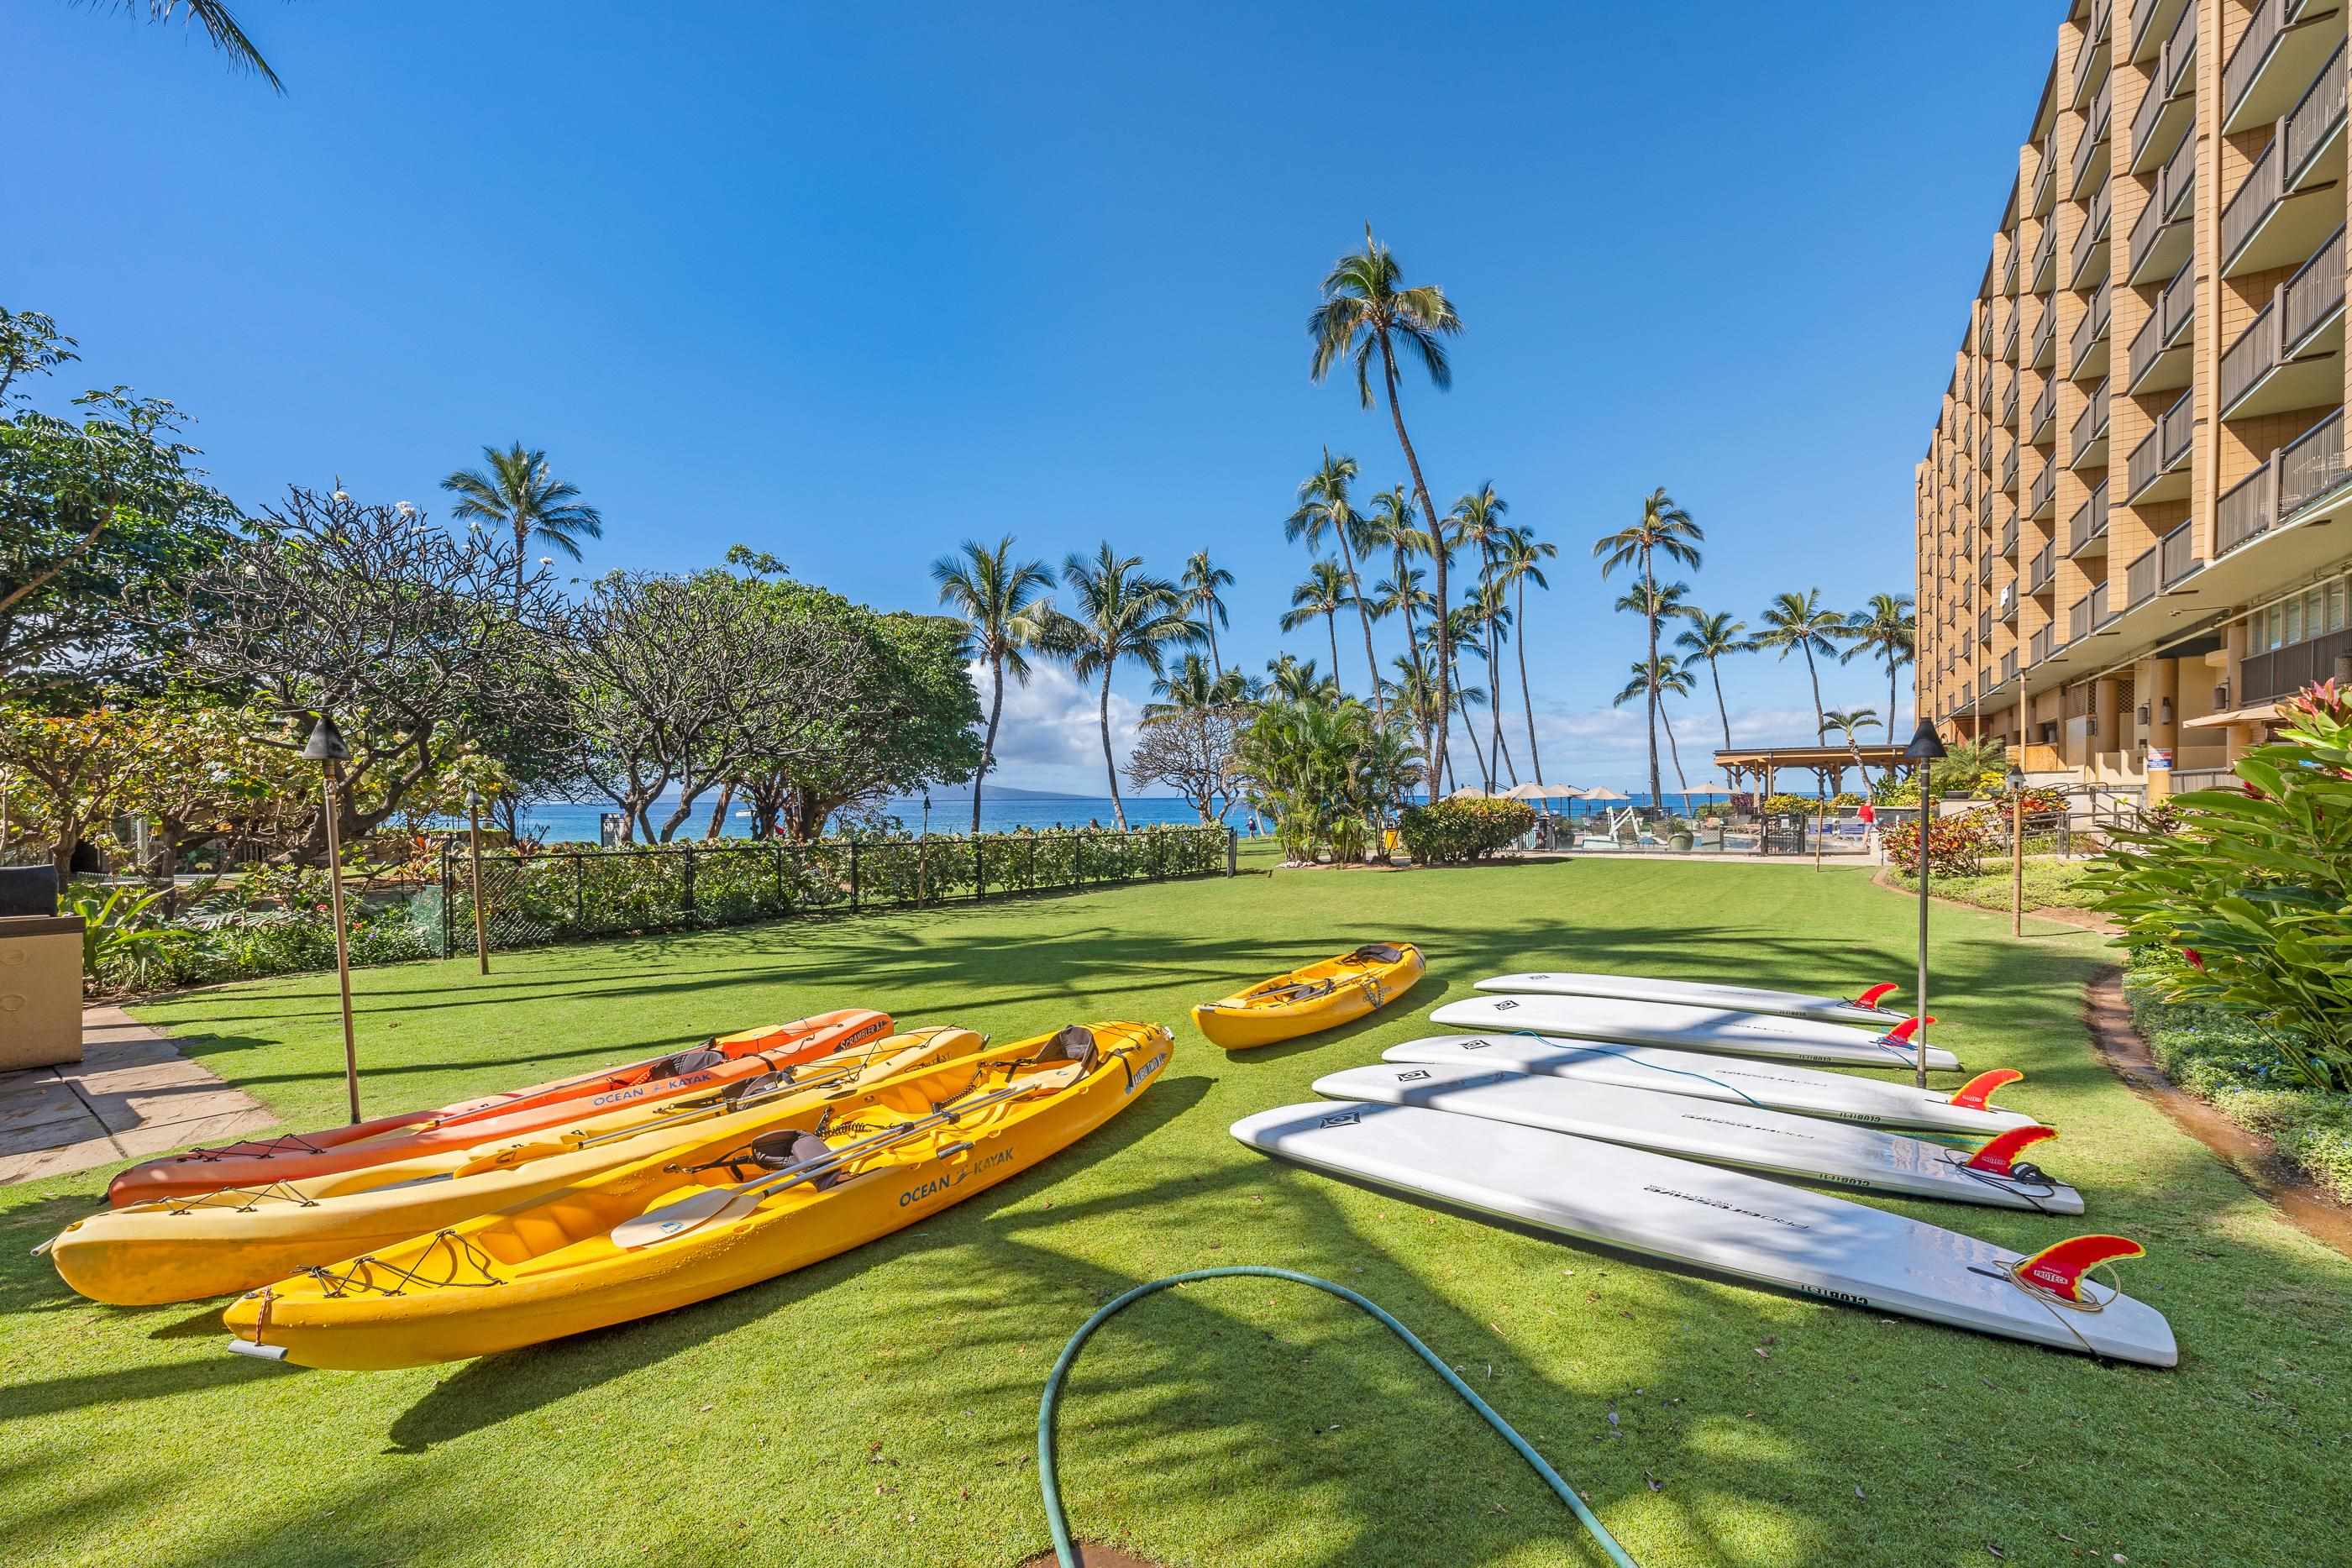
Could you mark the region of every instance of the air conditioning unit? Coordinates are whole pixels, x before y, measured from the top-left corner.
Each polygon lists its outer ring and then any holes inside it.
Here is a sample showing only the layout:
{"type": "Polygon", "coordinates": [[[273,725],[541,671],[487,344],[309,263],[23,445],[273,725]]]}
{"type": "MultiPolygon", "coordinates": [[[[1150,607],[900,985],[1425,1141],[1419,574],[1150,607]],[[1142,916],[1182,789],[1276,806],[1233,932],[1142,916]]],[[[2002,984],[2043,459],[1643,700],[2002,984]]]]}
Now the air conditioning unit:
{"type": "Polygon", "coordinates": [[[2213,707],[2216,712],[2227,711],[2231,704],[2231,686],[2227,682],[2217,685],[2213,689],[2213,707]]]}

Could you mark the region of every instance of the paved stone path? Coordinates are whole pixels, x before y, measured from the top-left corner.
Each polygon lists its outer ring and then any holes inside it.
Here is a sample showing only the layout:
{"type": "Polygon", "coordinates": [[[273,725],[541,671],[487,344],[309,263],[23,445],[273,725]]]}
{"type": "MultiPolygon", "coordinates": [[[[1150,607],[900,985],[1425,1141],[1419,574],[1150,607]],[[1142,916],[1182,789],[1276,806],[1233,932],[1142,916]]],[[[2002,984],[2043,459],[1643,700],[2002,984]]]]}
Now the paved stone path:
{"type": "Polygon", "coordinates": [[[99,1166],[267,1127],[278,1119],[256,1101],[183,1054],[172,1041],[113,1007],[89,1007],[83,1013],[84,1059],[79,1063],[0,1073],[0,1186],[99,1166]]]}

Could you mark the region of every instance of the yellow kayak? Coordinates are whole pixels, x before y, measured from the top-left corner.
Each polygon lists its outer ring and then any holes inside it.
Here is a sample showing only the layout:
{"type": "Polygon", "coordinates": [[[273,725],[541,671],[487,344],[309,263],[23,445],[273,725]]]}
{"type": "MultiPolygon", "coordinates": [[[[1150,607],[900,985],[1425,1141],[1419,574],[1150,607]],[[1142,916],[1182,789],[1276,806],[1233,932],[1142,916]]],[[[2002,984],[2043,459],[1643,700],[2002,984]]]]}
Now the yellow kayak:
{"type": "Polygon", "coordinates": [[[295,1181],[154,1200],[105,1211],[70,1224],[47,1249],[65,1282],[87,1298],[117,1305],[147,1305],[232,1294],[285,1278],[297,1270],[386,1248],[460,1220],[546,1196],[581,1179],[664,1153],[690,1138],[749,1138],[793,1122],[834,1096],[984,1049],[984,1040],[969,1029],[938,1028],[873,1040],[731,1088],[742,1092],[635,1105],[560,1126],[295,1181]]]}
{"type": "Polygon", "coordinates": [[[789,1272],[902,1228],[1024,1171],[1090,1132],[1131,1102],[1162,1071],[1173,1048],[1170,1031],[1153,1023],[1093,1023],[942,1062],[805,1109],[753,1140],[713,1125],[694,1141],[520,1204],[281,1281],[237,1299],[225,1313],[234,1350],[318,1367],[359,1370],[394,1368],[484,1355],[667,1312],[789,1272]]]}
{"type": "Polygon", "coordinates": [[[1418,980],[1425,967],[1421,950],[1413,945],[1374,943],[1342,956],[1289,971],[1229,998],[1196,1006],[1192,1011],[1196,1027],[1213,1043],[1229,1051],[1260,1046],[1332,1028],[1365,1017],[1404,994],[1418,980]]]}

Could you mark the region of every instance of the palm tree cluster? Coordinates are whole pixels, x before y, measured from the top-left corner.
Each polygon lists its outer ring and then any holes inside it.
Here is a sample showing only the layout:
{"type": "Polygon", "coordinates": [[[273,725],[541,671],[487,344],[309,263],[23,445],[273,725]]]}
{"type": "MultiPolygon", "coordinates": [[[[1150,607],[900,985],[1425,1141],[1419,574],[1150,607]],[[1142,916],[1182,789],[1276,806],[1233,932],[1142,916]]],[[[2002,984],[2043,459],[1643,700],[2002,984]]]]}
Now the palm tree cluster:
{"type": "Polygon", "coordinates": [[[1761,611],[1758,631],[1727,612],[1709,612],[1691,601],[1688,582],[1658,580],[1661,563],[1698,570],[1705,531],[1662,487],[1643,498],[1637,521],[1597,539],[1592,548],[1604,578],[1630,567],[1637,579],[1613,607],[1643,617],[1648,656],[1632,665],[1630,680],[1612,700],[1618,707],[1641,700],[1647,713],[1648,782],[1652,800],[1662,799],[1657,734],[1664,728],[1669,757],[1685,794],[1688,791],[1664,698],[1692,696],[1702,663],[1716,700],[1726,748],[1733,744],[1721,677],[1721,660],[1731,655],[1768,651],[1805,659],[1820,736],[1837,730],[1860,763],[1858,730],[1882,719],[1873,708],[1832,710],[1824,706],[1820,679],[1821,662],[1834,657],[1842,665],[1865,656],[1885,664],[1890,697],[1883,720],[1890,744],[1894,738],[1897,674],[1913,658],[1916,626],[1911,596],[1877,592],[1862,610],[1844,613],[1824,605],[1818,588],[1780,593],[1761,611]],[[1671,652],[1660,646],[1668,624],[1682,623],[1671,652]]]}

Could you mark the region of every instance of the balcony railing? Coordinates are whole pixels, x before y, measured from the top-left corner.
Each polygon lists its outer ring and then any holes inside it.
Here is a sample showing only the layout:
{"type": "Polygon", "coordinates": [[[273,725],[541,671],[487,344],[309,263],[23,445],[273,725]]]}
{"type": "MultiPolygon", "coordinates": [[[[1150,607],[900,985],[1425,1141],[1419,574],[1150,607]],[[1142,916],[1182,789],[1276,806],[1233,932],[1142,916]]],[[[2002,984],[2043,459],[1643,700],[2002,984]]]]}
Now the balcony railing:
{"type": "Polygon", "coordinates": [[[2044,515],[2053,500],[2056,472],[2054,466],[2046,463],[2032,487],[2026,515],[2037,518],[2044,515]]]}
{"type": "Polygon", "coordinates": [[[2335,486],[2347,472],[2344,440],[2344,411],[2339,407],[2279,451],[2276,460],[2280,474],[2275,493],[2279,518],[2289,517],[2311,500],[2335,486]]]}
{"type": "MultiPolygon", "coordinates": [[[[1999,489],[2005,494],[2013,492],[2016,486],[2020,465],[2017,446],[2012,443],[2003,465],[1999,489]]],[[[2011,526],[2013,536],[2015,525],[2013,519],[2011,526]]]]}
{"type": "Polygon", "coordinates": [[[2082,553],[2085,546],[2105,535],[2109,520],[2106,483],[2103,481],[2093,488],[2087,499],[2070,520],[2067,532],[2067,549],[2070,557],[2082,553]]]}
{"type": "Polygon", "coordinates": [[[2012,365],[2011,374],[2001,402],[2001,407],[1996,418],[1997,424],[2005,430],[2013,427],[2019,401],[2016,371],[2012,365]]]}
{"type": "Polygon", "coordinates": [[[2345,228],[2340,226],[2284,286],[2279,298],[2281,352],[2291,357],[2316,328],[2342,312],[2345,296],[2345,228]]]}
{"type": "Polygon", "coordinates": [[[2095,586],[2084,598],[2076,601],[2069,610],[2069,643],[2081,641],[2113,619],[2116,612],[2110,609],[2108,600],[2108,583],[2102,581],[2095,586]]]}
{"type": "Polygon", "coordinates": [[[2036,247],[2032,266],[2032,287],[2038,290],[2048,287],[2052,282],[2051,271],[2055,260],[2057,225],[2054,221],[2044,220],[2042,236],[2036,247]]]}
{"type": "Polygon", "coordinates": [[[2004,684],[2016,677],[2018,671],[2018,653],[2013,648],[2001,656],[2000,681],[2004,684]]]}
{"type": "Polygon", "coordinates": [[[2189,457],[2194,433],[2194,388],[2185,392],[2164,413],[2131,454],[2127,465],[2127,497],[2136,500],[2160,476],[2172,471],[2189,457]]]}
{"type": "Polygon", "coordinates": [[[2279,363],[2278,314],[2274,302],[2263,306],[2223,355],[2220,366],[2220,407],[2225,415],[2244,392],[2279,363]]]}
{"type": "MultiPolygon", "coordinates": [[[[2016,363],[2020,337],[2019,310],[2013,299],[2003,342],[1999,358],[2003,361],[2014,367],[2016,363]]],[[[2012,282],[2014,270],[2012,267],[2012,282]]]]}
{"type": "Polygon", "coordinates": [[[2051,628],[2045,627],[2033,633],[2029,645],[2030,654],[2029,664],[2037,664],[2047,660],[2053,653],[2053,632],[2051,628]]]}
{"type": "Polygon", "coordinates": [[[2083,43],[2077,53],[2073,70],[2074,101],[2079,103],[2091,78],[2109,51],[2107,41],[2111,37],[2112,0],[2095,0],[2083,43]]]}
{"type": "Polygon", "coordinates": [[[2344,124],[2347,109],[2346,48],[2340,45],[2286,118],[2284,134],[2284,188],[2292,190],[2317,153],[2344,124]]]}
{"type": "Polygon", "coordinates": [[[2027,592],[2038,593],[2050,584],[2054,575],[2054,545],[2044,545],[2032,559],[2027,592]]]}
{"type": "Polygon", "coordinates": [[[2187,222],[2192,213],[2196,176],[2196,139],[2187,134],[2158,171],[2149,199],[2135,221],[2126,248],[2126,275],[2135,279],[2171,225],[2187,222]]]}
{"type": "MultiPolygon", "coordinates": [[[[2157,132],[2167,105],[2194,89],[2191,69],[2195,61],[2196,30],[2196,5],[2183,5],[2169,35],[2159,47],[2152,76],[2135,115],[2132,140],[2133,157],[2137,164],[2151,136],[2157,132]]],[[[2144,11],[2154,9],[2152,5],[2144,5],[2144,11]]]]}
{"type": "Polygon", "coordinates": [[[2054,202],[2054,187],[2056,165],[2054,131],[2040,144],[2037,173],[2027,210],[2030,215],[2042,216],[2051,211],[2054,202]]]}
{"type": "Polygon", "coordinates": [[[2134,607],[2154,597],[2158,591],[2158,549],[2152,546],[2130,561],[2126,570],[2127,599],[2126,607],[2134,607]]]}
{"type": "Polygon", "coordinates": [[[2017,517],[2011,517],[2005,526],[2000,553],[2005,558],[2016,551],[2021,524],[2017,517]]]}
{"type": "Polygon", "coordinates": [[[2185,521],[2165,535],[2160,543],[2163,589],[2168,590],[2194,573],[2201,565],[2196,555],[2193,521],[2185,521]]]}
{"type": "Polygon", "coordinates": [[[1978,619],[1978,641],[1989,643],[1991,640],[1993,623],[1990,608],[1980,611],[1978,619]]]}
{"type": "Polygon", "coordinates": [[[1979,587],[1990,588],[1993,577],[1995,558],[1988,553],[1979,561],[1977,574],[1977,580],[1979,587]]]}
{"type": "Polygon", "coordinates": [[[2093,391],[2073,426],[2070,444],[2070,466],[2085,466],[2087,458],[2094,465],[2098,460],[2091,455],[2091,450],[2105,437],[2108,423],[2107,382],[2102,381],[2093,391]]]}
{"type": "Polygon", "coordinates": [[[2279,37],[2284,25],[2283,0],[2260,0],[2237,44],[2223,66],[2221,96],[2225,118],[2234,114],[2279,37]]]}
{"type": "Polygon", "coordinates": [[[2046,383],[2035,402],[2027,426],[2029,441],[2039,444],[2054,420],[2055,400],[2055,383],[2046,383]]]}
{"type": "Polygon", "coordinates": [[[2086,187],[2090,177],[2103,164],[2101,159],[2110,130],[2113,83],[2109,80],[2102,85],[2088,109],[2084,132],[2076,146],[2070,173],[2070,191],[2077,200],[2088,194],[2086,187]]]}
{"type": "MultiPolygon", "coordinates": [[[[2275,136],[2251,165],[2240,188],[2224,207],[2221,221],[2221,248],[2222,268],[2226,271],[2282,195],[2277,141],[2275,136]]],[[[2265,0],[2266,5],[2275,5],[2277,0],[2265,0]]]]}
{"type": "Polygon", "coordinates": [[[2195,296],[2193,265],[2187,265],[2160,292],[2155,308],[2133,339],[2128,356],[2128,382],[2135,387],[2155,366],[2160,356],[2181,341],[2194,319],[2195,296]]]}
{"type": "Polygon", "coordinates": [[[2108,286],[2103,281],[2090,301],[2070,340],[2069,371],[2071,375],[2079,370],[2095,347],[2106,337],[2112,319],[2112,299],[2108,286]]]}
{"type": "Polygon", "coordinates": [[[2112,226],[2112,183],[2103,183],[2090,200],[2070,256],[2068,287],[2079,289],[2084,287],[2093,253],[2108,239],[2112,226]]]}
{"type": "Polygon", "coordinates": [[[2269,530],[2276,517],[2273,465],[2266,463],[2220,497],[2215,513],[2215,546],[2217,558],[2269,530]]]}

